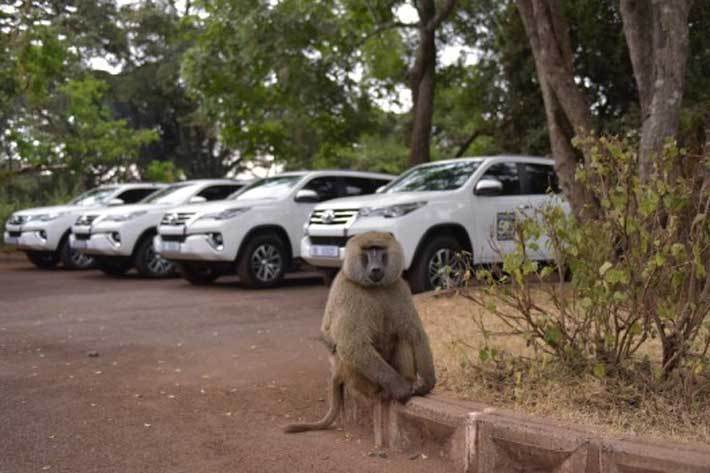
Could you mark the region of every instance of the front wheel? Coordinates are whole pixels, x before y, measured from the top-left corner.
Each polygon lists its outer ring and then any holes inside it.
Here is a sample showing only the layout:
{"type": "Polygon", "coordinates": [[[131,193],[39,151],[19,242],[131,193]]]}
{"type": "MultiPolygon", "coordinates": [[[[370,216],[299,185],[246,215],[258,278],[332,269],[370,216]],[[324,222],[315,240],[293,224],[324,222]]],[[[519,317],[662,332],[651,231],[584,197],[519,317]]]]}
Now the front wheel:
{"type": "Polygon", "coordinates": [[[215,266],[203,263],[191,263],[183,262],[178,265],[180,274],[185,279],[193,285],[201,286],[210,284],[222,275],[222,271],[215,267],[215,266]]]}
{"type": "Polygon", "coordinates": [[[98,256],[94,258],[96,266],[99,270],[108,275],[116,277],[122,276],[129,271],[132,265],[130,259],[121,257],[100,257],[98,256]]]}
{"type": "Polygon", "coordinates": [[[246,244],[238,258],[237,271],[240,279],[247,287],[256,288],[266,288],[276,286],[284,276],[287,262],[287,253],[284,242],[278,235],[269,233],[255,236],[246,244]]]}
{"type": "Polygon", "coordinates": [[[447,236],[437,236],[427,243],[418,256],[408,274],[408,279],[413,294],[438,289],[444,289],[460,285],[463,281],[466,269],[465,258],[462,246],[455,238],[447,236]]]}
{"type": "Polygon", "coordinates": [[[141,276],[149,278],[162,278],[172,276],[175,272],[175,268],[173,263],[163,258],[155,251],[152,238],[144,238],[139,244],[134,257],[134,265],[141,276]]]}
{"type": "Polygon", "coordinates": [[[83,254],[79,250],[71,248],[68,237],[66,238],[61,245],[59,252],[59,257],[64,268],[68,270],[83,270],[91,268],[94,264],[94,259],[90,256],[83,254]]]}
{"type": "Polygon", "coordinates": [[[50,269],[55,268],[59,261],[58,255],[54,252],[44,251],[27,251],[26,255],[29,261],[38,268],[43,269],[50,269]]]}

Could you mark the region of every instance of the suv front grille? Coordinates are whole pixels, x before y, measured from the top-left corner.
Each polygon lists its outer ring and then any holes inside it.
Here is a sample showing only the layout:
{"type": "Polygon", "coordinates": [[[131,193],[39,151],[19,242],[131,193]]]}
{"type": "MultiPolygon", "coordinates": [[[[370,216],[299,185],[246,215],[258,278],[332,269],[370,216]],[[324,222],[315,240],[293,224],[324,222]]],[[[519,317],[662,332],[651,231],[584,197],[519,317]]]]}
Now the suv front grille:
{"type": "Polygon", "coordinates": [[[331,245],[341,247],[345,247],[347,242],[350,237],[338,236],[309,236],[312,245],[331,245]]]}
{"type": "Polygon", "coordinates": [[[19,237],[21,236],[21,232],[19,231],[10,231],[8,232],[10,237],[19,237]]]}
{"type": "Polygon", "coordinates": [[[171,242],[178,242],[182,243],[185,241],[186,237],[183,235],[165,235],[161,234],[160,237],[162,241],[171,242]]]}
{"type": "Polygon", "coordinates": [[[184,225],[186,221],[196,214],[193,212],[179,212],[177,213],[173,212],[169,212],[164,215],[161,221],[161,225],[184,225]]]}
{"type": "Polygon", "coordinates": [[[74,236],[76,240],[89,240],[91,235],[87,233],[74,233],[74,236]]]}
{"type": "Polygon", "coordinates": [[[347,223],[357,215],[359,209],[318,209],[313,211],[308,222],[311,224],[334,225],[341,225],[347,223]]]}

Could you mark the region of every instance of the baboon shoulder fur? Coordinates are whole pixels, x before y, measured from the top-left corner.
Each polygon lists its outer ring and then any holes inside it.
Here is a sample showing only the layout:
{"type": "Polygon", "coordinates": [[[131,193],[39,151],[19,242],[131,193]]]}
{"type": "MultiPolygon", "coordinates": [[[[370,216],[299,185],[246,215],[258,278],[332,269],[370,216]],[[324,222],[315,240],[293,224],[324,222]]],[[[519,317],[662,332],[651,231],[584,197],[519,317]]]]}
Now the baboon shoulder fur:
{"type": "Polygon", "coordinates": [[[433,389],[436,381],[429,341],[415,307],[409,287],[401,277],[403,265],[403,254],[401,246],[389,233],[368,232],[351,238],[346,245],[346,257],[343,267],[332,284],[321,326],[321,335],[331,353],[331,404],[329,412],[321,421],[311,424],[298,424],[287,426],[286,432],[294,432],[326,428],[334,421],[341,406],[344,385],[368,397],[377,397],[405,402],[413,395],[425,395],[433,389]]]}

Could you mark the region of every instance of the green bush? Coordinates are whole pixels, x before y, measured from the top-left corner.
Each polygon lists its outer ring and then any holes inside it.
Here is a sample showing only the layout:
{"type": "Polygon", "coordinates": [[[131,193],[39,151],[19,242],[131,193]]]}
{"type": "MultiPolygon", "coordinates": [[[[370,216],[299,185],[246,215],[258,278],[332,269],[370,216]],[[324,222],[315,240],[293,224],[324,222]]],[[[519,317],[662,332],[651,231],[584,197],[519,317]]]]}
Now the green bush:
{"type": "MultiPolygon", "coordinates": [[[[503,257],[502,278],[490,270],[479,270],[475,276],[486,283],[485,291],[495,296],[496,304],[485,304],[519,335],[527,338],[530,343],[568,365],[588,370],[599,378],[627,371],[641,347],[654,379],[665,379],[676,370],[691,376],[706,370],[710,343],[710,228],[708,214],[710,207],[710,189],[707,181],[710,159],[689,157],[673,146],[667,146],[663,155],[657,159],[655,173],[646,183],[639,180],[636,147],[611,137],[578,142],[592,160],[577,174],[577,185],[584,186],[598,205],[583,221],[567,215],[558,207],[543,208],[534,216],[520,219],[517,224],[516,251],[503,257]],[[527,256],[541,244],[549,245],[555,257],[554,265],[542,267],[527,256]],[[530,284],[537,279],[546,280],[556,272],[559,284],[530,284]],[[548,292],[543,305],[534,294],[540,290],[548,292]],[[568,269],[571,274],[569,285],[563,281],[568,269]]],[[[481,305],[484,299],[473,296],[481,305]]]]}

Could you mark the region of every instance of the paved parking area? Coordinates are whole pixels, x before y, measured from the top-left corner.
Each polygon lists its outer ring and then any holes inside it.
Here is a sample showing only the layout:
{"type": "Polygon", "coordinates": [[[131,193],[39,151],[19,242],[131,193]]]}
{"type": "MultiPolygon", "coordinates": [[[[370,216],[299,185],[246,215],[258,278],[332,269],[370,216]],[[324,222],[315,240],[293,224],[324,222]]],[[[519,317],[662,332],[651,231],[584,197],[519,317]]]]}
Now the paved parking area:
{"type": "Polygon", "coordinates": [[[282,434],[280,427],[298,417],[313,419],[325,412],[326,353],[316,338],[327,292],[318,278],[301,275],[289,278],[283,288],[256,292],[241,288],[236,280],[226,280],[211,287],[192,287],[179,279],[156,281],[135,278],[111,279],[98,272],[40,271],[19,259],[0,262],[0,473],[33,472],[187,472],[419,472],[435,473],[446,469],[430,451],[428,459],[410,460],[408,456],[389,453],[387,458],[371,457],[372,439],[363,433],[338,430],[291,435],[282,434]]]}

